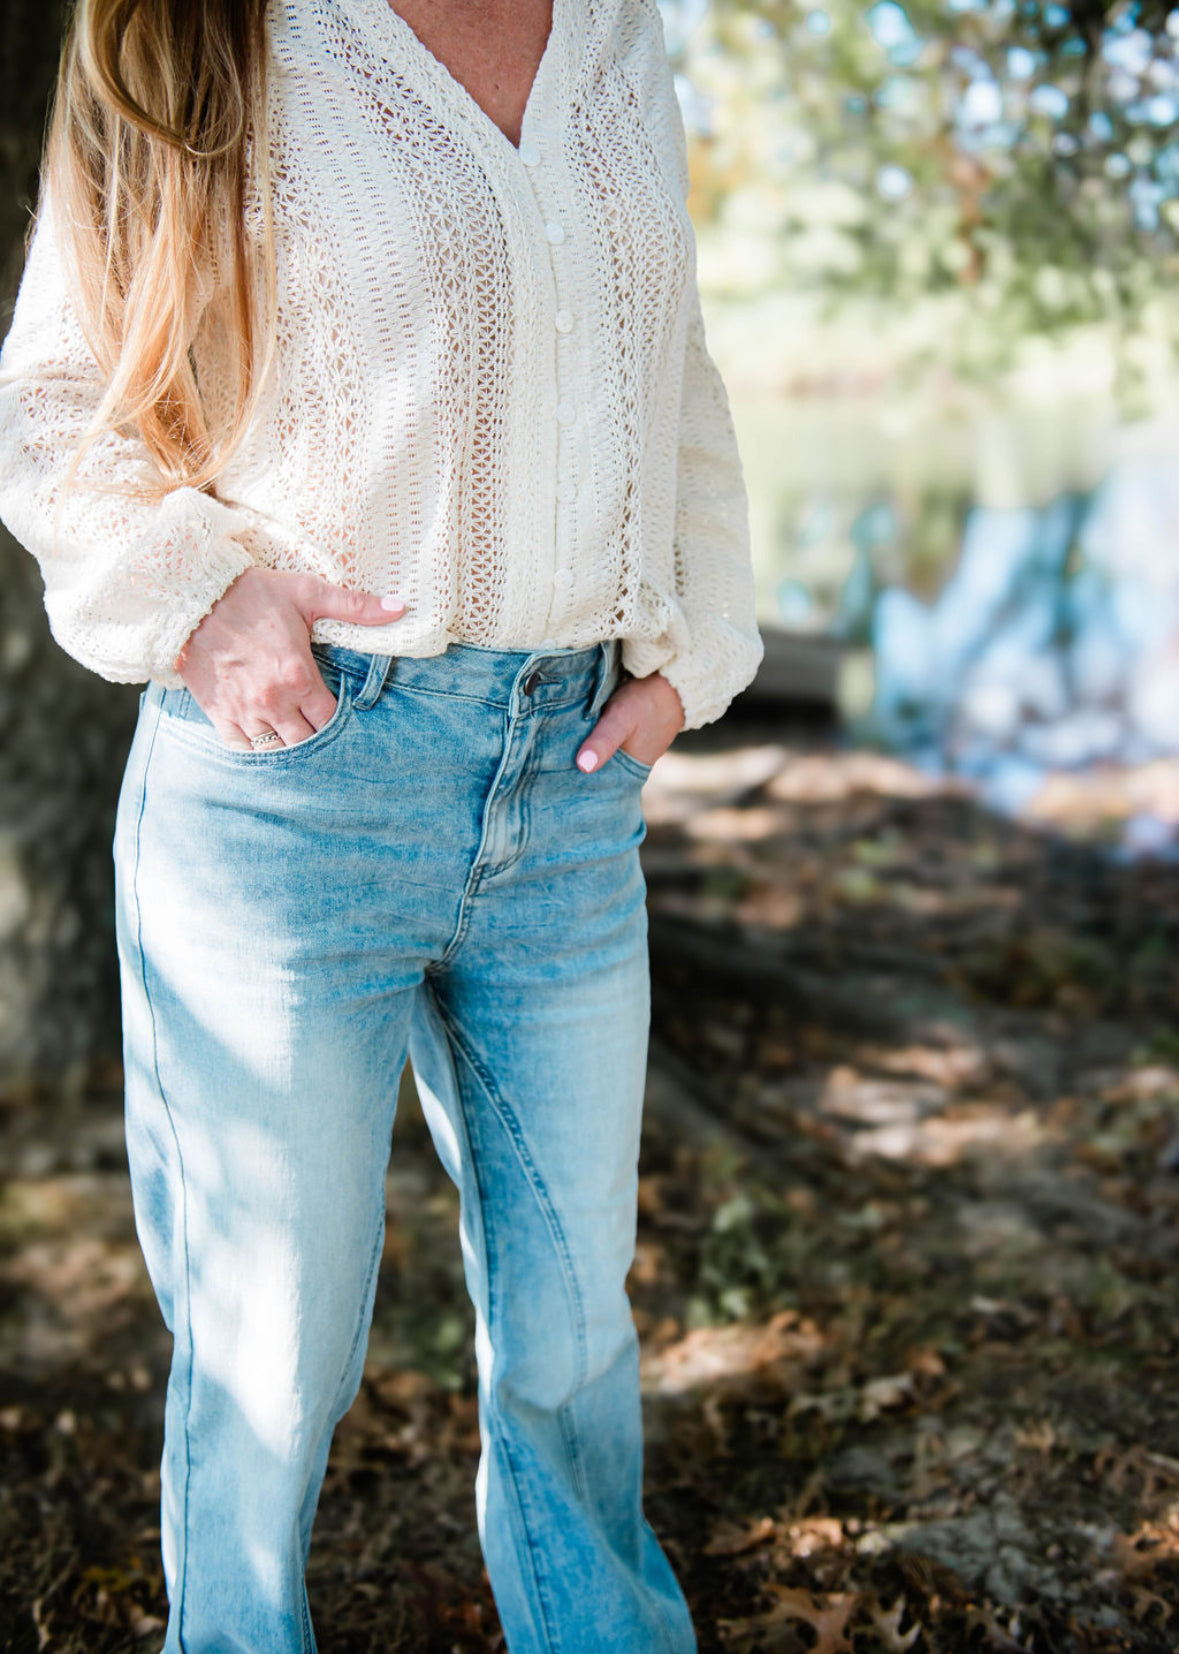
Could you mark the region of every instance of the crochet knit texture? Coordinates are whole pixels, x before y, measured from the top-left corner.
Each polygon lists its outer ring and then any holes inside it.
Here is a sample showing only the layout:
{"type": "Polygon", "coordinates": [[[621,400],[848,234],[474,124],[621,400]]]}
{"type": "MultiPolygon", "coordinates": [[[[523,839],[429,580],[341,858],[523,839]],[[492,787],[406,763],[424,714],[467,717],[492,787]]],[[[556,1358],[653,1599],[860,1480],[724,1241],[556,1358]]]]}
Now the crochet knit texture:
{"type": "MultiPolygon", "coordinates": [[[[661,670],[681,694],[689,728],[719,716],[759,663],[744,488],[726,394],[706,348],[696,283],[683,128],[654,0],[559,0],[516,148],[385,0],[277,0],[272,5],[269,128],[278,255],[278,350],[263,409],[212,493],[181,486],[158,500],[133,497],[145,474],[146,450],[127,430],[105,434],[88,450],[78,485],[62,493],[62,477],[101,396],[101,378],[73,310],[49,201],[43,204],[0,369],[0,517],[42,564],[51,629],[65,650],[109,680],[178,682],[174,657],[229,584],[254,563],[404,598],[407,617],[383,629],[317,621],[313,636],[367,652],[431,656],[457,640],[503,649],[579,646],[616,636],[635,676],[661,670]]],[[[207,309],[193,345],[201,393],[215,422],[231,392],[222,332],[207,309]]]]}

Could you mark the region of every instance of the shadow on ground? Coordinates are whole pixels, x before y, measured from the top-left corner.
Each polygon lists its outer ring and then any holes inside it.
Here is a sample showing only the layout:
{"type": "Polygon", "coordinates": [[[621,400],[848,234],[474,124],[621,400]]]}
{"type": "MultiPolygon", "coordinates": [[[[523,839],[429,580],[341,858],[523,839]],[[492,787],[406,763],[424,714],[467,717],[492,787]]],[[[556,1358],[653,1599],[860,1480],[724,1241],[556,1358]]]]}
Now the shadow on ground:
{"type": "MultiPolygon", "coordinates": [[[[748,726],[700,736],[661,762],[646,791],[655,1021],[633,1297],[644,1348],[650,1514],[688,1586],[704,1654],[958,1654],[969,1649],[1055,1654],[1172,1651],[1179,1642],[1179,1425],[1174,1278],[1179,1241],[1179,875],[1162,864],[1117,865],[1065,814],[1051,836],[993,817],[892,760],[782,741],[748,726]]],[[[0,1649],[101,1653],[158,1648],[164,1608],[158,1562],[157,1469],[167,1348],[133,1238],[115,1076],[72,1103],[10,1098],[0,1118],[8,1180],[0,1209],[4,1280],[0,1341],[0,1649]]],[[[455,1236],[457,1208],[410,1096],[393,1141],[387,1249],[362,1396],[338,1433],[314,1546],[309,1586],[323,1654],[502,1648],[475,1541],[472,1484],[477,1447],[469,1321],[455,1236]]]]}

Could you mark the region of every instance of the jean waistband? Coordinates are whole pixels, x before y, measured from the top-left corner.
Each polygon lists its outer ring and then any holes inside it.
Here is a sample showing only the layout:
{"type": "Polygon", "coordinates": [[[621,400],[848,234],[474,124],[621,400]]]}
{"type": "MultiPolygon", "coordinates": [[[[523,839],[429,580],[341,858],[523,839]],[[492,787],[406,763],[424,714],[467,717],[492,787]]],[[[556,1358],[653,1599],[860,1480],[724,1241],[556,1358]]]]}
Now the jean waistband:
{"type": "Polygon", "coordinates": [[[502,650],[466,643],[452,643],[441,653],[423,657],[373,655],[331,644],[312,643],[313,654],[362,685],[355,705],[372,705],[390,683],[432,694],[450,695],[510,706],[514,700],[534,711],[587,700],[592,714],[597,712],[621,676],[621,646],[616,638],[581,647],[502,650]]]}

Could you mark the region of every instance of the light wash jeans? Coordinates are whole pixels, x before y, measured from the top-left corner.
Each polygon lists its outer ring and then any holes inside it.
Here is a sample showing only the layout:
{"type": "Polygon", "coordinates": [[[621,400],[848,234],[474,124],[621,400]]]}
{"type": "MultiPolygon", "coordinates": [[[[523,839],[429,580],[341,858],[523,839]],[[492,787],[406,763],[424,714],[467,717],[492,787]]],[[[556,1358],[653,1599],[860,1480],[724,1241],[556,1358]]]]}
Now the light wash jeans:
{"type": "Polygon", "coordinates": [[[461,1193],[461,1247],[476,1318],[482,1452],[477,1482],[480,1537],[511,1654],[687,1654],[696,1646],[684,1598],[642,1511],[637,1342],[624,1285],[635,1242],[636,1170],[649,1015],[640,790],[647,768],[621,753],[588,777],[572,761],[619,674],[616,644],[576,650],[494,651],[464,644],[419,661],[316,648],[338,710],[325,728],[294,748],[247,754],[224,747],[188,691],[148,687],[123,787],[116,839],[130,1159],[138,1234],[175,1349],[166,1402],[162,1533],[170,1606],[166,1654],[308,1654],[314,1647],[303,1574],[332,1431],[358,1391],[383,1239],[384,1183],[399,1076],[408,1048],[435,1146],[461,1193]]]}

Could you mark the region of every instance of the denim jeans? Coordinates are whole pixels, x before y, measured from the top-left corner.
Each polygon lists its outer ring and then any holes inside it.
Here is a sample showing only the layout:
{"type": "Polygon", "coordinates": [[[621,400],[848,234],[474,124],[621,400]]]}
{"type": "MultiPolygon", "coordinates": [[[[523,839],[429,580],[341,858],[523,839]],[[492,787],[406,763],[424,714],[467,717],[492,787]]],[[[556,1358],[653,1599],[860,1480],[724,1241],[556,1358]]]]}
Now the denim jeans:
{"type": "Polygon", "coordinates": [[[642,1511],[637,1341],[624,1285],[635,1239],[636,1169],[649,1014],[640,791],[647,768],[622,752],[587,777],[573,759],[619,674],[616,644],[517,653],[460,644],[428,659],[377,657],[325,646],[315,652],[338,706],[327,726],[296,747],[245,753],[225,747],[188,691],[148,687],[122,791],[116,839],[119,941],[124,1000],[128,1141],[137,1229],[174,1349],[166,1402],[162,1533],[169,1597],[168,1654],[308,1654],[314,1648],[303,1575],[332,1432],[358,1390],[383,1238],[386,1166],[399,1076],[408,1050],[436,1150],[461,1193],[461,1252],[475,1313],[482,1451],[476,1485],[480,1538],[511,1654],[686,1654],[696,1646],[684,1598],[642,1511]]]}

